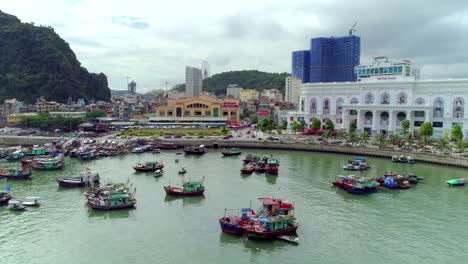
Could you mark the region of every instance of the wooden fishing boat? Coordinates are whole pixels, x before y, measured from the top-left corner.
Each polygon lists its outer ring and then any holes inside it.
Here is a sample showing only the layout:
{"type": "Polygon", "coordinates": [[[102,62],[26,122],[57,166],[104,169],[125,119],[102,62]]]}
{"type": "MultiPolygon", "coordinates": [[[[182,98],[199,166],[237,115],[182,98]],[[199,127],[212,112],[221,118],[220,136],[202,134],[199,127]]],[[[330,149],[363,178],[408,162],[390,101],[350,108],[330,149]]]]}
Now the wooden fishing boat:
{"type": "Polygon", "coordinates": [[[21,202],[21,201],[14,200],[10,200],[9,202],[8,200],[8,208],[12,210],[24,210],[26,209],[26,205],[25,207],[21,202]]]}
{"type": "Polygon", "coordinates": [[[99,210],[115,210],[120,209],[133,208],[134,207],[136,203],[136,199],[130,194],[125,194],[119,193],[121,194],[114,194],[101,197],[97,198],[89,198],[88,200],[88,204],[92,209],[99,210]]]}
{"type": "Polygon", "coordinates": [[[24,156],[24,152],[20,149],[16,150],[8,154],[5,159],[9,161],[16,161],[18,160],[24,156]]]}
{"type": "Polygon", "coordinates": [[[184,168],[182,168],[182,169],[178,171],[178,173],[179,175],[184,174],[188,171],[184,168]]]}
{"type": "Polygon", "coordinates": [[[386,187],[390,189],[406,189],[410,188],[412,183],[416,184],[418,183],[420,179],[415,175],[411,175],[399,174],[391,172],[385,172],[384,175],[375,179],[380,185],[386,187]]]}
{"type": "Polygon", "coordinates": [[[271,240],[276,238],[281,235],[287,235],[295,232],[299,226],[299,222],[297,222],[293,214],[294,206],[292,203],[280,199],[264,198],[259,198],[263,205],[263,208],[255,218],[252,217],[246,230],[247,238],[252,239],[271,240]]]}
{"type": "Polygon", "coordinates": [[[8,203],[9,200],[12,199],[12,196],[10,195],[8,190],[3,190],[5,191],[0,191],[0,205],[8,203]]]}
{"type": "Polygon", "coordinates": [[[186,196],[196,196],[203,195],[205,188],[203,184],[203,179],[201,182],[197,181],[191,181],[183,183],[182,187],[168,186],[164,186],[164,189],[167,195],[186,196]]]}
{"type": "Polygon", "coordinates": [[[81,160],[89,160],[97,158],[97,154],[96,150],[91,149],[83,147],[79,149],[76,155],[77,155],[76,157],[81,160]]]}
{"type": "Polygon", "coordinates": [[[248,163],[248,164],[244,166],[241,170],[241,173],[244,174],[250,174],[254,172],[256,165],[255,163],[248,163]]]}
{"type": "Polygon", "coordinates": [[[248,227],[251,220],[251,215],[252,209],[250,208],[242,208],[241,210],[240,208],[241,214],[241,216],[235,215],[226,216],[226,212],[235,210],[237,209],[225,209],[225,215],[219,219],[219,222],[221,229],[223,232],[235,235],[244,235],[246,230],[248,227]]]}
{"type": "Polygon", "coordinates": [[[92,184],[99,183],[100,179],[100,178],[99,174],[95,172],[91,172],[91,171],[88,167],[85,172],[76,176],[58,176],[57,175],[56,180],[59,186],[64,187],[84,187],[88,186],[92,184]]]}
{"type": "Polygon", "coordinates": [[[140,154],[146,152],[146,149],[142,147],[135,147],[131,152],[135,154],[140,154]]]}
{"type": "Polygon", "coordinates": [[[266,163],[264,161],[260,161],[255,164],[255,172],[260,173],[262,173],[266,172],[266,163]]]}
{"type": "Polygon", "coordinates": [[[269,174],[277,175],[278,173],[279,168],[279,164],[278,160],[273,158],[269,158],[267,161],[266,168],[266,172],[269,174]]]}
{"type": "Polygon", "coordinates": [[[356,176],[352,175],[346,176],[339,175],[338,178],[340,179],[330,182],[335,186],[344,190],[352,194],[366,194],[371,193],[376,191],[379,184],[375,179],[365,178],[361,176],[356,176]]]}
{"type": "Polygon", "coordinates": [[[461,179],[452,179],[445,182],[450,186],[464,186],[465,184],[465,179],[463,178],[459,178],[461,179]]]}
{"type": "Polygon", "coordinates": [[[16,168],[18,167],[13,167],[5,169],[1,169],[0,172],[0,178],[4,178],[12,180],[17,179],[28,179],[30,178],[32,174],[32,170],[31,167],[27,166],[22,166],[24,167],[16,168]]]}
{"type": "Polygon", "coordinates": [[[242,152],[241,152],[239,148],[232,148],[228,150],[226,150],[226,149],[222,151],[222,155],[225,156],[230,156],[241,155],[242,152]]]}
{"type": "Polygon", "coordinates": [[[39,170],[55,170],[62,169],[64,165],[64,154],[61,154],[55,157],[45,157],[47,158],[38,157],[34,158],[30,164],[32,168],[39,170]]]}
{"type": "Polygon", "coordinates": [[[252,154],[247,154],[244,158],[243,160],[244,164],[247,164],[251,162],[256,162],[260,160],[260,157],[256,155],[252,154]]]}
{"type": "Polygon", "coordinates": [[[206,153],[207,152],[205,147],[204,145],[201,145],[197,146],[188,146],[184,147],[184,153],[188,155],[202,155],[206,153]]]}
{"type": "Polygon", "coordinates": [[[135,166],[134,167],[133,166],[134,170],[141,172],[147,172],[159,170],[164,168],[164,166],[162,163],[162,161],[158,162],[151,162],[139,163],[135,166]]]}
{"type": "Polygon", "coordinates": [[[36,207],[40,206],[40,201],[39,203],[40,197],[25,197],[25,199],[26,200],[22,201],[22,205],[29,207],[36,207]]]}

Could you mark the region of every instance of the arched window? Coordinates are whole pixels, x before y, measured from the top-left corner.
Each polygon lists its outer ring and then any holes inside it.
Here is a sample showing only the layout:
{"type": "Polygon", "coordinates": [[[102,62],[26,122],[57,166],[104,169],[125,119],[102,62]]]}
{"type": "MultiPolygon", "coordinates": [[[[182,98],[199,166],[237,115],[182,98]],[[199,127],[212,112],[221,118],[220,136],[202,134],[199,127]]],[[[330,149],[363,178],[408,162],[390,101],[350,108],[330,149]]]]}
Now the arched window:
{"type": "Polygon", "coordinates": [[[390,97],[388,93],[386,92],[382,94],[381,97],[381,104],[390,104],[390,97]]]}
{"type": "Polygon", "coordinates": [[[420,97],[416,99],[415,102],[416,105],[424,105],[425,104],[425,100],[422,98],[420,97]]]}
{"type": "Polygon", "coordinates": [[[387,120],[389,120],[389,116],[388,112],[382,112],[380,116],[380,124],[383,125],[388,125],[389,121],[387,120]]]}
{"type": "Polygon", "coordinates": [[[328,98],[325,98],[323,101],[323,114],[330,114],[330,102],[328,98]]]}
{"type": "Polygon", "coordinates": [[[407,97],[406,93],[402,92],[398,94],[397,101],[398,104],[406,104],[407,102],[407,97]]]}
{"type": "Polygon", "coordinates": [[[350,102],[352,104],[358,104],[359,102],[359,100],[355,97],[353,97],[350,102]]]}
{"type": "Polygon", "coordinates": [[[343,98],[338,98],[336,102],[336,115],[341,115],[342,113],[343,105],[344,101],[343,98]]]}
{"type": "Polygon", "coordinates": [[[317,112],[317,100],[314,98],[312,98],[310,104],[310,113],[312,114],[316,114],[317,112]]]}
{"type": "Polygon", "coordinates": [[[443,117],[444,107],[444,102],[442,98],[438,97],[434,100],[433,105],[433,117],[443,117]]]}
{"type": "Polygon", "coordinates": [[[373,104],[374,102],[374,96],[373,94],[369,92],[369,93],[366,94],[365,99],[365,103],[368,104],[373,104]]]}
{"type": "Polygon", "coordinates": [[[367,125],[372,125],[373,113],[369,111],[367,111],[364,115],[364,124],[367,125]]]}
{"type": "Polygon", "coordinates": [[[464,101],[462,98],[458,97],[459,98],[455,98],[455,99],[453,102],[453,117],[456,118],[464,118],[464,101]]]}

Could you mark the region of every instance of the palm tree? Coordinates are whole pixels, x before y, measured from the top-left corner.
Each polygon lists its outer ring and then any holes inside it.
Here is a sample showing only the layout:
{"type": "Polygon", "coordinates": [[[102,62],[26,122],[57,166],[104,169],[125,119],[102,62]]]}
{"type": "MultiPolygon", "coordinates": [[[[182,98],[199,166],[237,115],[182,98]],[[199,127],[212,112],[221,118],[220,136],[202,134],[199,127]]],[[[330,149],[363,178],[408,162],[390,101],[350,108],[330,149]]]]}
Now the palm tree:
{"type": "Polygon", "coordinates": [[[467,148],[468,148],[468,141],[466,140],[465,140],[460,139],[456,141],[455,146],[459,153],[464,153],[467,148]]]}
{"type": "Polygon", "coordinates": [[[365,145],[367,145],[369,143],[370,139],[370,134],[366,131],[365,131],[361,134],[360,138],[360,142],[365,145]]]}
{"type": "Polygon", "coordinates": [[[384,135],[382,133],[378,133],[377,135],[376,133],[375,139],[375,143],[380,147],[386,144],[386,140],[384,135]]]}
{"type": "Polygon", "coordinates": [[[351,132],[349,133],[348,134],[348,140],[351,144],[355,144],[353,143],[357,142],[357,136],[356,132],[351,132]]]}
{"type": "Polygon", "coordinates": [[[389,134],[389,141],[392,145],[393,149],[394,147],[398,142],[399,140],[399,138],[398,134],[394,133],[393,132],[390,136],[389,134]]]}
{"type": "Polygon", "coordinates": [[[342,141],[343,140],[347,138],[347,132],[344,130],[340,130],[337,134],[337,138],[342,141]]]}
{"type": "Polygon", "coordinates": [[[408,144],[410,147],[411,149],[412,147],[412,146],[414,143],[414,139],[411,133],[407,133],[405,139],[408,144]]]}

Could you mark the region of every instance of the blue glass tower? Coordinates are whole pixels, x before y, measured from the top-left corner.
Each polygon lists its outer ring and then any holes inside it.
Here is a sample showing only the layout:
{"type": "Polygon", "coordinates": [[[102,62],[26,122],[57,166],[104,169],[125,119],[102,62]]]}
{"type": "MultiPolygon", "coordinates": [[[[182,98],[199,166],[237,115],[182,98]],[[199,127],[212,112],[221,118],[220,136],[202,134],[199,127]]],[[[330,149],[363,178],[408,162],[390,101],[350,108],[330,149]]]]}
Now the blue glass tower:
{"type": "Polygon", "coordinates": [[[296,51],[292,52],[292,63],[291,67],[292,71],[292,75],[299,77],[302,81],[302,83],[306,83],[309,82],[310,66],[310,54],[309,50],[302,50],[300,51],[296,51]]]}
{"type": "MultiPolygon", "coordinates": [[[[300,56],[295,54],[304,54],[308,51],[299,51],[293,52],[293,59],[292,74],[302,78],[303,82],[336,82],[357,81],[357,76],[354,69],[360,62],[360,37],[352,35],[342,37],[320,38],[311,39],[311,47],[309,52],[310,56],[308,65],[309,73],[308,75],[305,74],[299,75],[301,73],[295,65],[300,65],[300,56]],[[300,76],[306,76],[303,78],[300,76]]],[[[308,67],[304,66],[305,70],[308,67]]]]}

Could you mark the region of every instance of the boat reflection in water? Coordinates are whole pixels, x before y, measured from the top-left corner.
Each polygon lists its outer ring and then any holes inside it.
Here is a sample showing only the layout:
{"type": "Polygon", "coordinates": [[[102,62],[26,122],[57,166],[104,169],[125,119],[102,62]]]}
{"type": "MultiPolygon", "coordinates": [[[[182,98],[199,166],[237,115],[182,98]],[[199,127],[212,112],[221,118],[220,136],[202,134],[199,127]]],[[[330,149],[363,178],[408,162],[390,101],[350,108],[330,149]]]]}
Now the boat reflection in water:
{"type": "Polygon", "coordinates": [[[278,177],[277,175],[271,175],[267,174],[265,175],[266,181],[267,183],[271,185],[276,185],[278,177]]]}
{"type": "Polygon", "coordinates": [[[113,211],[107,210],[95,210],[91,209],[86,203],[86,207],[90,208],[89,209],[88,212],[88,216],[92,218],[112,219],[120,219],[129,218],[130,214],[130,212],[137,208],[136,207],[125,209],[127,210],[111,210],[113,211]]]}
{"type": "Polygon", "coordinates": [[[196,196],[176,196],[166,195],[164,199],[165,202],[168,203],[177,203],[178,201],[182,201],[182,205],[184,206],[201,205],[203,200],[205,199],[205,196],[204,195],[196,196]]]}

